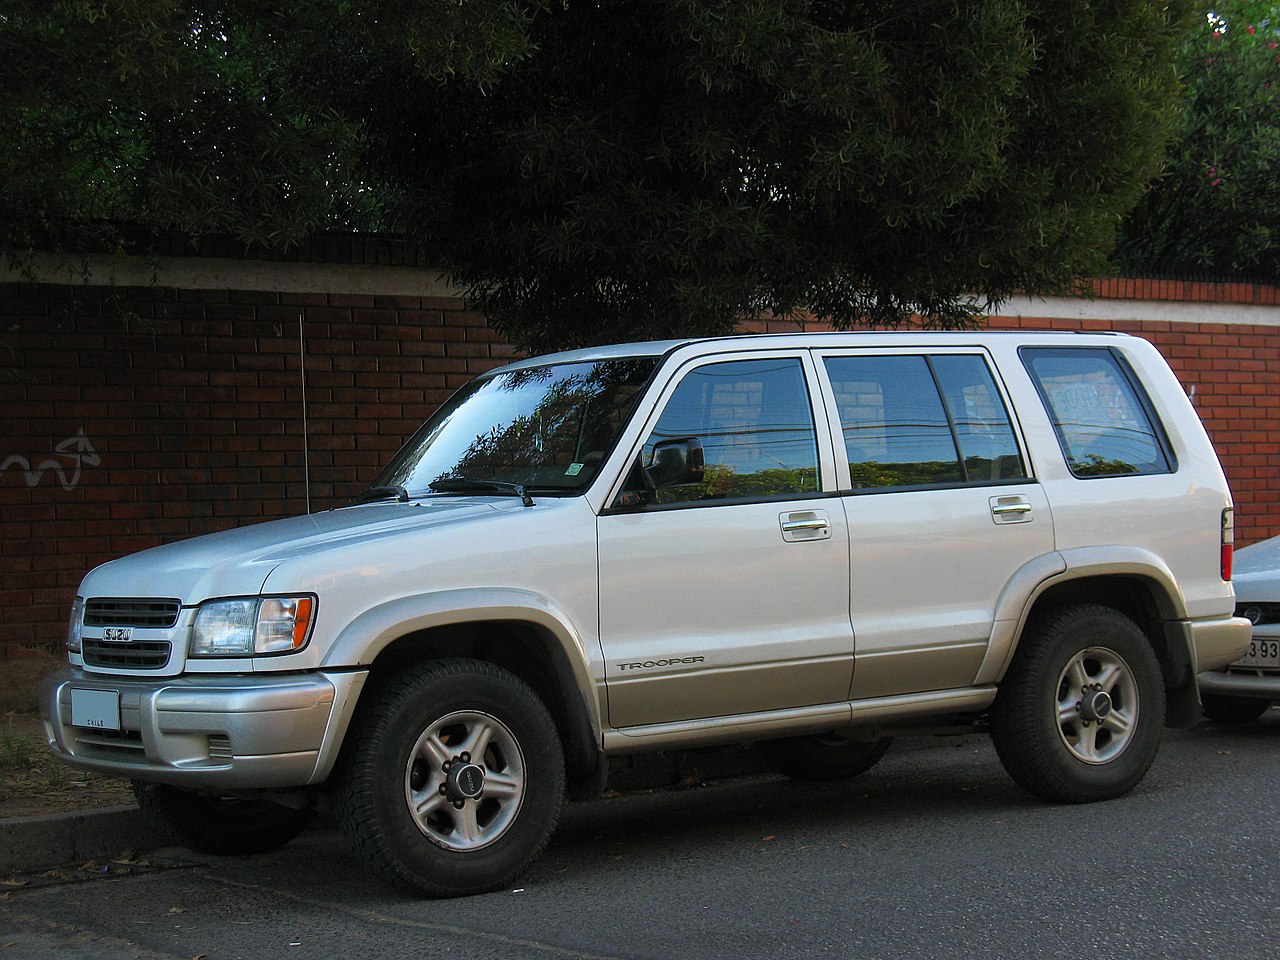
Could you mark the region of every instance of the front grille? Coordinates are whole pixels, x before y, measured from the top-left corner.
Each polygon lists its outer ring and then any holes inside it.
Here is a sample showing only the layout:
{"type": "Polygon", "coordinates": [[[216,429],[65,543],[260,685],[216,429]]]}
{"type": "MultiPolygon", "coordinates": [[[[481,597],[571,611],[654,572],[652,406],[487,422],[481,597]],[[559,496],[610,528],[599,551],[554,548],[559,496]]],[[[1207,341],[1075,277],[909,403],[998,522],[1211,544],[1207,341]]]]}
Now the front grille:
{"type": "Polygon", "coordinates": [[[84,638],[82,642],[83,646],[83,658],[86,665],[105,667],[140,669],[158,669],[164,667],[168,662],[172,645],[167,641],[138,641],[127,643],[109,643],[98,639],[84,638]]]}
{"type": "Polygon", "coordinates": [[[83,622],[85,626],[125,626],[163,628],[171,627],[176,624],[180,610],[180,601],[172,599],[148,599],[113,598],[109,599],[91,599],[86,602],[83,622]]]}
{"type": "Polygon", "coordinates": [[[1245,602],[1239,604],[1236,609],[1236,615],[1249,619],[1256,625],[1272,625],[1280,623],[1280,603],[1256,602],[1245,602]]]}

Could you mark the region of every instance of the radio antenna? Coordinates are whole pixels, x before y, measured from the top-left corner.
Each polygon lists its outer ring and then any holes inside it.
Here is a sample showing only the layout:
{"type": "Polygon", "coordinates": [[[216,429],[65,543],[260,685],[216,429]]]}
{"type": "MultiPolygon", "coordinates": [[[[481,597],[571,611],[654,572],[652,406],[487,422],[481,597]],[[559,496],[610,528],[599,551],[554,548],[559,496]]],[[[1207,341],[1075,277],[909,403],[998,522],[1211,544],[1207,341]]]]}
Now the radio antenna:
{"type": "Polygon", "coordinates": [[[302,397],[302,428],[304,463],[304,482],[306,509],[307,515],[311,514],[310,480],[309,473],[309,451],[308,420],[305,363],[305,348],[303,324],[303,313],[300,309],[299,316],[299,350],[302,397]]]}

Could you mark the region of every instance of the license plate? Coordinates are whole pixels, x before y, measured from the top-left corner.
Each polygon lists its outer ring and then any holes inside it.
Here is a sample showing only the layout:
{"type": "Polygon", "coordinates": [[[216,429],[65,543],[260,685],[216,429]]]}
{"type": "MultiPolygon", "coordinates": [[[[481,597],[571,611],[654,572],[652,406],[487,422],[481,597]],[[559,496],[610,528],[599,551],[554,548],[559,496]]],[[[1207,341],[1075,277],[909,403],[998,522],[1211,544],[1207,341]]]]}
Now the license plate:
{"type": "Polygon", "coordinates": [[[1280,669],[1280,638],[1265,638],[1253,637],[1246,655],[1236,662],[1236,666],[1264,669],[1280,669]]]}
{"type": "Polygon", "coordinates": [[[118,691],[113,691],[73,688],[71,692],[72,726],[117,731],[121,729],[118,691]]]}

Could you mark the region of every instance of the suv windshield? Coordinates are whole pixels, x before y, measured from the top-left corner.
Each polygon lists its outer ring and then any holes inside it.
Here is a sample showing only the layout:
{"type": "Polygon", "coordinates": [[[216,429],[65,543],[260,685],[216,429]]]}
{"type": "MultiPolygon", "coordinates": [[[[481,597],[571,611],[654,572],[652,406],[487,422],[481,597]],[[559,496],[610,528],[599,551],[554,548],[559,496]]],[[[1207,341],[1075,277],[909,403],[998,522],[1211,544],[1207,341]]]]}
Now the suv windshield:
{"type": "Polygon", "coordinates": [[[644,357],[548,365],[500,373],[473,381],[457,393],[424,424],[377,478],[371,488],[403,489],[416,495],[427,492],[434,483],[458,492],[466,486],[446,481],[477,480],[506,482],[546,492],[577,492],[587,486],[612,448],[640,392],[657,365],[658,357],[644,357]]]}

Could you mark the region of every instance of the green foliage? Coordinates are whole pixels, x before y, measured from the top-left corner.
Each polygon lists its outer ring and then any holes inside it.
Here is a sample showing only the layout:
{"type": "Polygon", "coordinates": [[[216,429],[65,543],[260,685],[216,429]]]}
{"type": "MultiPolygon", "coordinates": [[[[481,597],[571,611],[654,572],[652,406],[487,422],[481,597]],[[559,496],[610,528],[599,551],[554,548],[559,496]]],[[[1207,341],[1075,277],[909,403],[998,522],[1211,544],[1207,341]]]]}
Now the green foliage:
{"type": "Polygon", "coordinates": [[[1134,474],[1140,472],[1138,467],[1126,461],[1117,459],[1106,459],[1097,454],[1088,454],[1083,460],[1072,459],[1070,466],[1074,474],[1079,477],[1116,476],[1134,474]]]}
{"type": "Polygon", "coordinates": [[[1177,108],[1172,51],[1184,25],[1168,7],[1140,2],[943,2],[850,4],[819,0],[742,3],[735,0],[618,0],[548,7],[530,21],[534,51],[492,90],[482,92],[461,81],[430,87],[403,76],[374,78],[363,89],[374,165],[397,185],[402,198],[397,219],[436,247],[504,332],[536,350],[633,337],[727,332],[742,316],[809,310],[842,326],[902,322],[916,310],[930,326],[961,326],[975,322],[985,305],[1017,291],[1057,292],[1103,267],[1118,224],[1156,170],[1177,108]]]}
{"type": "Polygon", "coordinates": [[[249,244],[282,250],[320,228],[382,228],[385,191],[363,162],[364,132],[334,95],[353,88],[366,66],[377,58],[426,82],[462,75],[477,86],[495,81],[507,61],[525,49],[523,8],[500,0],[404,0],[392,5],[369,0],[305,0],[278,5],[239,0],[8,0],[0,11],[0,198],[0,243],[11,248],[65,244],[76,250],[118,242],[122,225],[234,236],[249,244]]]}
{"type": "Polygon", "coordinates": [[[1184,131],[1167,156],[1165,172],[1126,221],[1116,259],[1122,270],[1163,274],[1200,274],[1275,280],[1280,278],[1280,3],[1227,0],[1201,15],[1182,43],[1178,62],[1187,86],[1183,101],[1184,131]]]}
{"type": "Polygon", "coordinates": [[[21,734],[15,731],[10,723],[0,729],[0,772],[10,774],[31,769],[45,756],[46,752],[41,744],[33,737],[21,734]]]}
{"type": "Polygon", "coordinates": [[[750,498],[816,493],[818,489],[817,469],[812,467],[788,468],[784,467],[764,469],[740,475],[730,465],[708,464],[700,483],[675,486],[655,491],[654,501],[661,504],[685,503],[707,500],[750,498]]]}
{"type": "Polygon", "coordinates": [[[534,350],[644,337],[726,332],[745,316],[810,312],[843,325],[907,322],[917,311],[928,326],[965,326],[1012,292],[1054,293],[1101,269],[1119,223],[1155,171],[1177,112],[1173,53],[1187,0],[1158,5],[1136,0],[1003,0],[887,2],[692,0],[286,0],[9,0],[0,14],[0,121],[11,134],[0,143],[0,243],[20,246],[60,239],[75,247],[119,222],[220,234],[279,249],[322,227],[404,233],[433,252],[509,336],[534,350]]]}

